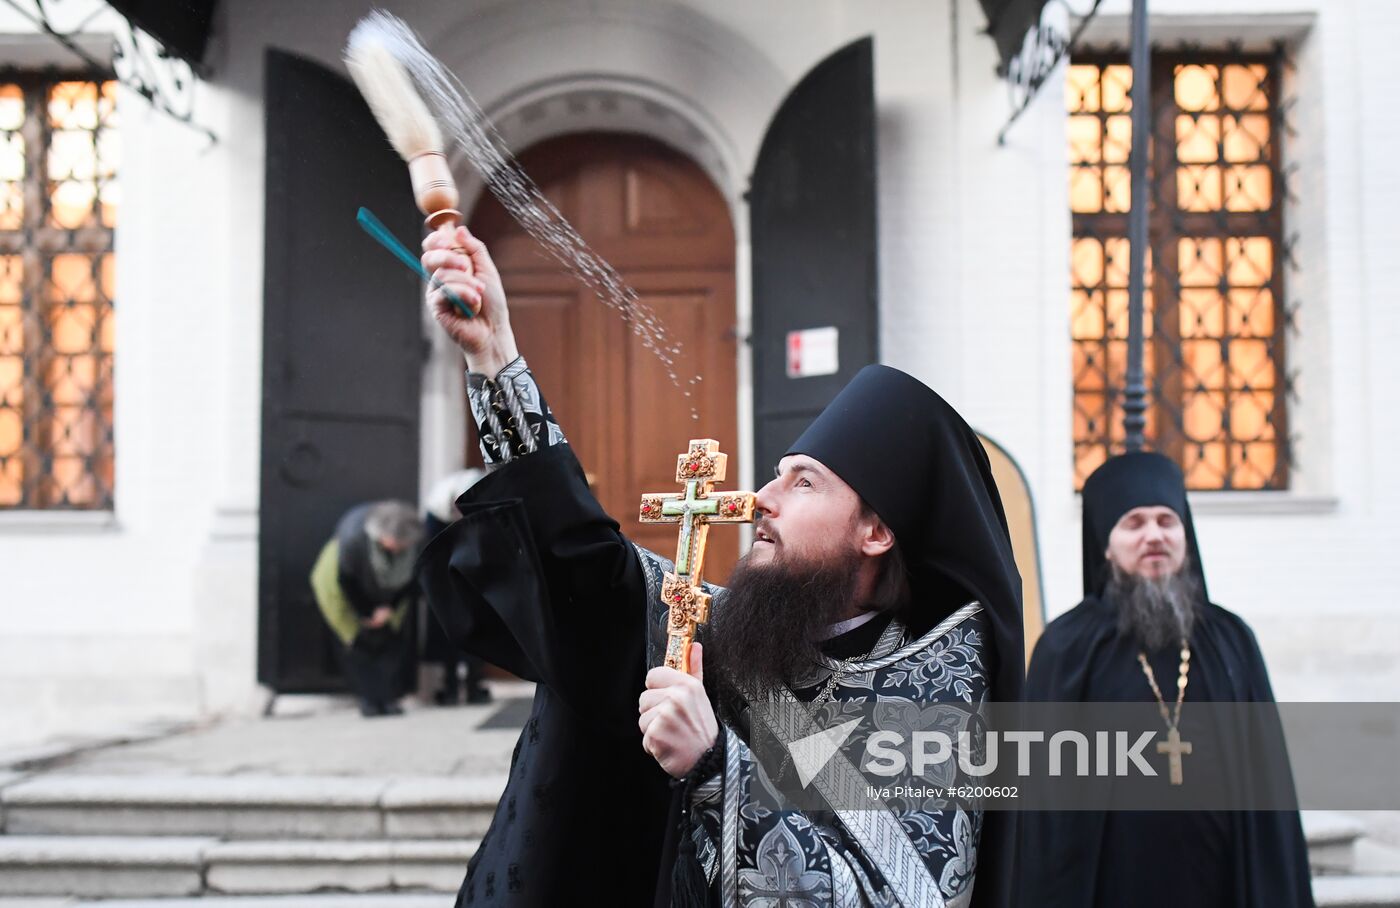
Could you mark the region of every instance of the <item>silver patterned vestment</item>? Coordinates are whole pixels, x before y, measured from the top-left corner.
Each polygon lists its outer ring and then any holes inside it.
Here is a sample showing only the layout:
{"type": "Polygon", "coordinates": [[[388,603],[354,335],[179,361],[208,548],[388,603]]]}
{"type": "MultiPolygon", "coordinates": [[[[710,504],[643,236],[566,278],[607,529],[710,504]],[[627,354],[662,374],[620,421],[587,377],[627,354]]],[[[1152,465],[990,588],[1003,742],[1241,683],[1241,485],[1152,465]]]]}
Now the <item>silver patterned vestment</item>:
{"type": "MultiPolygon", "coordinates": [[[[696,787],[692,796],[698,859],[712,885],[717,881],[721,906],[820,908],[827,906],[964,906],[969,902],[975,877],[981,810],[957,808],[929,810],[908,807],[897,802],[876,810],[803,812],[788,805],[769,777],[776,768],[760,764],[744,735],[722,713],[720,734],[724,737],[724,769],[696,787]]],[[[914,720],[940,702],[980,704],[989,686],[982,655],[987,635],[980,605],[971,602],[916,640],[904,641],[905,627],[893,620],[866,660],[846,663],[827,662],[827,678],[832,668],[840,673],[829,704],[813,709],[817,713],[847,704],[878,703],[879,709],[910,712],[914,720]]],[[[639,547],[638,552],[648,583],[648,656],[650,665],[660,664],[665,638],[666,610],[659,598],[661,575],[671,567],[665,559],[639,547]]],[[[723,589],[707,585],[718,609],[723,607],[723,589]]],[[[766,693],[773,699],[793,699],[789,690],[766,693]]]]}
{"type": "MultiPolygon", "coordinates": [[[[855,906],[966,907],[973,891],[982,814],[979,809],[916,809],[896,800],[879,809],[800,811],[786,804],[743,733],[721,712],[724,761],[722,769],[692,792],[697,857],[723,908],[817,908],[855,906]]],[[[857,662],[831,663],[811,682],[822,683],[838,672],[830,703],[815,709],[814,714],[852,704],[878,702],[878,710],[906,713],[905,724],[918,728],[937,721],[938,703],[979,704],[985,701],[989,683],[982,653],[989,637],[980,604],[970,602],[914,641],[905,641],[905,627],[892,620],[867,658],[857,662]]],[[[522,357],[491,377],[468,373],[468,396],[488,469],[566,441],[522,357]]],[[[667,610],[659,598],[662,575],[673,567],[668,561],[641,547],[636,548],[647,583],[648,665],[661,665],[666,638],[667,610]]],[[[706,583],[716,608],[723,608],[723,589],[706,583]]],[[[794,700],[791,690],[765,692],[770,700],[794,700]]],[[[800,736],[806,729],[786,730],[800,736]]]]}

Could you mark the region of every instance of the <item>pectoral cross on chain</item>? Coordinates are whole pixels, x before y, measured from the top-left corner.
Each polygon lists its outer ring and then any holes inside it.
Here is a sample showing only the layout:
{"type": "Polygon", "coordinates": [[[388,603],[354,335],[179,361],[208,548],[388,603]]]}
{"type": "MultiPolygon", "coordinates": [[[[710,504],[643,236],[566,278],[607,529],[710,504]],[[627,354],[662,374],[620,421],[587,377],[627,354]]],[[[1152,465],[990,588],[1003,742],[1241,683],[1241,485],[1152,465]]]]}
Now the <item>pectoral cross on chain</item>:
{"type": "Polygon", "coordinates": [[[756,496],[748,492],[714,492],[713,484],[724,481],[727,467],[727,455],[719,452],[719,442],[709,439],[691,439],[688,451],[678,456],[676,481],[684,486],[684,494],[648,493],[642,497],[639,519],[644,523],[679,523],[679,533],[675,570],[664,575],[661,596],[669,611],[665,666],[688,672],[690,644],[694,639],[698,625],[708,619],[710,596],[702,591],[702,577],[709,525],[713,523],[735,524],[753,522],[756,496]]]}
{"type": "Polygon", "coordinates": [[[1169,754],[1169,777],[1170,785],[1183,785],[1182,756],[1192,754],[1192,744],[1182,740],[1178,728],[1173,726],[1169,729],[1167,742],[1157,742],[1156,748],[1158,754],[1169,754]]]}

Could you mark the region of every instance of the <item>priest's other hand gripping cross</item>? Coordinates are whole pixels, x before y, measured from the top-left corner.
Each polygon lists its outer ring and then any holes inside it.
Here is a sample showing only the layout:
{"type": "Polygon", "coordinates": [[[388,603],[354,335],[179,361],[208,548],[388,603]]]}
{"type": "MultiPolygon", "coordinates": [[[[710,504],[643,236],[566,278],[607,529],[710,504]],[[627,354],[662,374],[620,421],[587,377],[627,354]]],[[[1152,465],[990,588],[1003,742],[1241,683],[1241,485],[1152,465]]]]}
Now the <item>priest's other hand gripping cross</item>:
{"type": "Polygon", "coordinates": [[[713,485],[724,480],[727,467],[727,455],[719,452],[719,442],[709,439],[691,439],[687,452],[678,456],[676,479],[684,488],[684,494],[648,493],[642,497],[639,519],[644,523],[679,523],[679,534],[674,573],[667,573],[663,581],[662,598],[669,610],[668,635],[665,664],[669,667],[688,672],[689,645],[693,642],[697,626],[707,620],[710,598],[701,588],[709,525],[713,523],[745,523],[754,521],[755,494],[747,492],[714,492],[713,485]]]}

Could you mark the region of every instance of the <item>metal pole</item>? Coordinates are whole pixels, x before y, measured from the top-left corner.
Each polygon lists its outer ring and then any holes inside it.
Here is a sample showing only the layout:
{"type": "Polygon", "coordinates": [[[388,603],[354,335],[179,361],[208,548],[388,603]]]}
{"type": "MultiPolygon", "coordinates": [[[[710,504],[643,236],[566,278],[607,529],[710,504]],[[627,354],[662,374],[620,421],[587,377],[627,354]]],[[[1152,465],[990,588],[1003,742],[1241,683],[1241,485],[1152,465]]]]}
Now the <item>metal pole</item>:
{"type": "Polygon", "coordinates": [[[1152,128],[1150,70],[1150,43],[1146,0],[1133,0],[1131,13],[1132,137],[1130,163],[1131,199],[1128,228],[1130,247],[1128,310],[1129,325],[1126,374],[1123,405],[1126,450],[1131,452],[1143,449],[1147,392],[1143,365],[1145,268],[1148,245],[1148,206],[1149,202],[1148,169],[1149,145],[1152,128]]]}

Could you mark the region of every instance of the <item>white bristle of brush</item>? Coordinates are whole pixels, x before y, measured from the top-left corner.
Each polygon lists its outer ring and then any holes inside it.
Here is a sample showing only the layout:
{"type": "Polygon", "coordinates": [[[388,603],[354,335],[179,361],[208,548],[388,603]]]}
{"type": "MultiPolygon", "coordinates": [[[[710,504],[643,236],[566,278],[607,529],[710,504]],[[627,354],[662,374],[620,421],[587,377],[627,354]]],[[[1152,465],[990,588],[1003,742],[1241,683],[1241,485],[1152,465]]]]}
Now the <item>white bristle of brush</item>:
{"type": "Polygon", "coordinates": [[[345,60],[352,77],[395,150],[406,161],[426,152],[443,152],[443,141],[440,128],[416,89],[407,71],[385,46],[357,28],[346,50],[345,60]]]}

